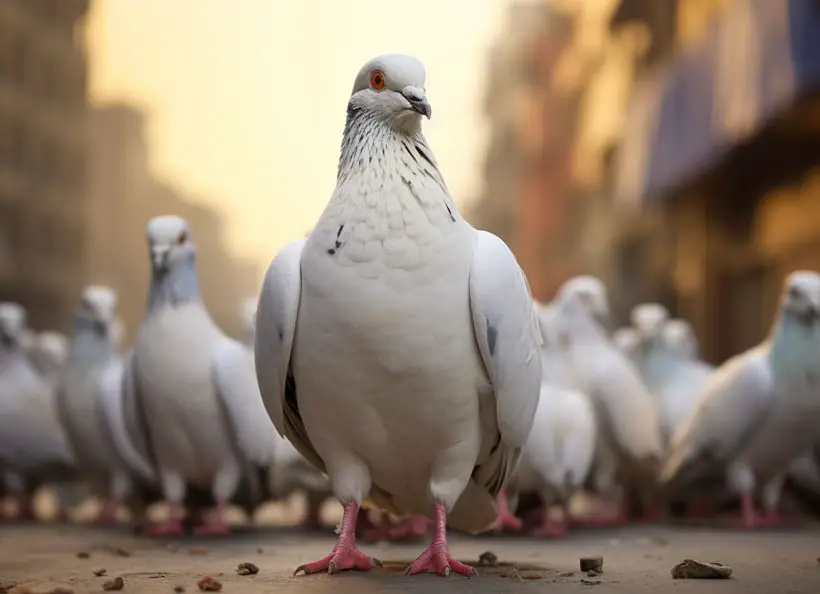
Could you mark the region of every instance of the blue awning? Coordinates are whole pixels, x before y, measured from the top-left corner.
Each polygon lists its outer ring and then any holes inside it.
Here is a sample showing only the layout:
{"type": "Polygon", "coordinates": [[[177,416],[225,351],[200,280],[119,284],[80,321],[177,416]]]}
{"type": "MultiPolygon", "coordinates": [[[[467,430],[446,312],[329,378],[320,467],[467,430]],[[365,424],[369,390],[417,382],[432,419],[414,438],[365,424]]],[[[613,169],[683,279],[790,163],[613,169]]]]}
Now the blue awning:
{"type": "Polygon", "coordinates": [[[664,69],[641,83],[636,89],[633,108],[628,115],[621,150],[616,192],[619,200],[635,204],[660,198],[707,171],[733,146],[748,138],[802,95],[820,87],[820,3],[816,0],[736,0],[697,42],[686,48],[664,69]]]}

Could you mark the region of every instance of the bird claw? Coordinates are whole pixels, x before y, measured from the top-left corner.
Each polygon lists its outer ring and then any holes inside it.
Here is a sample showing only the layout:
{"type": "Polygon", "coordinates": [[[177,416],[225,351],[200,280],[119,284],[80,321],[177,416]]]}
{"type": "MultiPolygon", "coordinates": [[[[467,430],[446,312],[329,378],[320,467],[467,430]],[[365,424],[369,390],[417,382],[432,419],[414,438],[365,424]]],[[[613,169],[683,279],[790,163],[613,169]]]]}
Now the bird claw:
{"type": "Polygon", "coordinates": [[[452,558],[447,550],[433,550],[431,546],[420,555],[410,566],[405,569],[404,576],[409,576],[431,570],[437,574],[444,577],[448,577],[454,573],[468,577],[477,576],[478,573],[474,567],[462,563],[452,558]]]}
{"type": "Polygon", "coordinates": [[[331,575],[346,570],[356,570],[365,571],[377,567],[383,568],[383,563],[378,559],[373,557],[369,557],[356,548],[350,547],[351,548],[335,550],[329,555],[315,562],[300,565],[295,570],[293,574],[295,576],[302,572],[306,575],[323,572],[326,572],[331,575]]]}

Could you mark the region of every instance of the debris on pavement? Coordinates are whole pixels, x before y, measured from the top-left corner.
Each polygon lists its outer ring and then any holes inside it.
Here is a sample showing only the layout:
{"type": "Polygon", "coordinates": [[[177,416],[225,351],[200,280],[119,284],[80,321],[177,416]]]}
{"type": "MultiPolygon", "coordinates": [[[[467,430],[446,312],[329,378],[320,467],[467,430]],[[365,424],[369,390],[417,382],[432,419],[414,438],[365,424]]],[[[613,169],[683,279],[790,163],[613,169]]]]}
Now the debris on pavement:
{"type": "Polygon", "coordinates": [[[80,559],[87,559],[91,556],[89,552],[85,551],[81,551],[76,553],[76,557],[80,559]]]}
{"type": "Polygon", "coordinates": [[[93,574],[98,577],[101,577],[107,574],[107,569],[103,568],[98,568],[100,569],[96,569],[92,570],[93,574]]]}
{"type": "Polygon", "coordinates": [[[254,575],[259,574],[259,567],[252,563],[248,562],[244,562],[239,564],[236,570],[237,574],[241,576],[254,575]]]}
{"type": "Polygon", "coordinates": [[[205,576],[196,583],[200,591],[217,592],[221,591],[222,587],[222,583],[209,576],[205,576]]]}
{"type": "Polygon", "coordinates": [[[112,553],[116,556],[125,557],[130,557],[132,552],[120,546],[110,548],[112,553]]]}
{"type": "Polygon", "coordinates": [[[671,571],[671,575],[673,579],[727,579],[731,576],[733,571],[731,567],[717,562],[703,562],[690,559],[686,559],[673,567],[671,571]]]}
{"type": "Polygon", "coordinates": [[[486,551],[479,556],[478,565],[484,567],[494,567],[498,565],[498,557],[494,553],[490,551],[486,551]]]}
{"type": "Polygon", "coordinates": [[[581,578],[581,583],[585,585],[598,585],[602,583],[602,581],[598,579],[591,579],[581,578]]]}
{"type": "Polygon", "coordinates": [[[603,556],[594,556],[592,557],[582,557],[579,561],[580,570],[583,572],[593,572],[597,574],[603,572],[603,556]]]}
{"type": "Polygon", "coordinates": [[[174,592],[178,594],[185,592],[185,587],[181,585],[176,585],[173,589],[174,592]]]}
{"type": "Polygon", "coordinates": [[[124,586],[124,581],[122,577],[117,576],[113,580],[109,580],[104,583],[102,587],[103,591],[118,591],[123,590],[124,586]]]}

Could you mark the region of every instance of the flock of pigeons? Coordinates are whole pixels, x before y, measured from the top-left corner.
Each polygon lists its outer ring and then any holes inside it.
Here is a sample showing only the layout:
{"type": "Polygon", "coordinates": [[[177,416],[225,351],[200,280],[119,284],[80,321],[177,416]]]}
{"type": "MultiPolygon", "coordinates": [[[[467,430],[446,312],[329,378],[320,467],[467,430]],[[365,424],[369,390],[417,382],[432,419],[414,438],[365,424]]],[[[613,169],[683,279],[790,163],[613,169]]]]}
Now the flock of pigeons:
{"type": "Polygon", "coordinates": [[[701,361],[692,328],[655,303],[634,308],[630,327],[607,334],[608,296],[602,281],[588,275],[568,280],[548,305],[533,300],[525,277],[507,246],[494,235],[474,229],[459,215],[421,129],[421,116],[431,117],[422,63],[407,55],[383,55],[370,61],[358,72],[348,106],[335,192],[310,235],[286,245],[272,262],[259,297],[241,305],[247,334],[235,341],[214,324],[199,295],[195,247],[186,221],[173,215],[154,218],[146,226],[152,279],[144,317],[131,347],[123,353],[116,292],[105,286],[87,286],[76,310],[72,339],[47,332],[32,338],[21,305],[0,303],[0,470],[5,494],[19,498],[18,516],[32,518],[31,496],[40,485],[52,485],[64,509],[84,497],[79,480],[104,502],[97,521],[114,522],[123,510],[145,534],[229,533],[224,510],[233,503],[252,515],[261,504],[303,491],[309,500],[304,526],[319,527],[321,504],[335,495],[345,511],[335,547],[327,557],[297,568],[306,573],[370,568],[379,562],[359,551],[355,541],[424,537],[433,519],[432,543],[406,571],[472,575],[474,570],[449,556],[446,526],[471,533],[508,528],[561,537],[574,522],[599,524],[660,516],[683,505],[687,513],[712,513],[724,498],[740,498],[744,527],[776,522],[779,493],[787,473],[820,483],[817,446],[820,441],[820,273],[795,271],[787,280],[771,334],[761,345],[714,368],[701,361]],[[568,503],[581,489],[598,495],[597,514],[573,518],[568,503]],[[147,522],[147,505],[165,501],[168,514],[161,522],[147,522]],[[764,512],[755,511],[759,494],[764,512]]]}

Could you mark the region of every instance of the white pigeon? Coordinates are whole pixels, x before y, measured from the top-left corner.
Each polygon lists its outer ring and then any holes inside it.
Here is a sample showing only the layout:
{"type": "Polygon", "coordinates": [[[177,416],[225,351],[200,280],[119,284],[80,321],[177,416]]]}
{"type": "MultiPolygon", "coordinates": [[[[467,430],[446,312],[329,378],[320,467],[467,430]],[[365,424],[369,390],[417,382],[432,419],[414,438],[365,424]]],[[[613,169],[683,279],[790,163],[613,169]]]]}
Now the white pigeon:
{"type": "Polygon", "coordinates": [[[551,385],[545,382],[541,386],[540,399],[532,430],[523,451],[520,464],[507,489],[508,496],[513,500],[520,492],[536,492],[542,501],[542,522],[533,532],[533,536],[561,537],[566,535],[568,519],[568,505],[571,498],[583,485],[591,469],[597,441],[597,423],[594,409],[587,395],[577,390],[551,385]],[[552,506],[560,506],[561,516],[559,520],[552,519],[552,506]]]}
{"type": "Polygon", "coordinates": [[[67,337],[61,333],[52,331],[45,331],[36,335],[30,357],[33,365],[43,375],[50,384],[55,385],[64,366],[68,355],[68,348],[69,342],[67,337]]]}
{"type": "Polygon", "coordinates": [[[620,327],[612,335],[611,339],[613,344],[623,353],[634,361],[637,357],[637,353],[640,341],[639,335],[636,329],[631,327],[620,327]]]}
{"type": "Polygon", "coordinates": [[[158,473],[164,497],[169,505],[169,515],[166,521],[150,528],[152,534],[181,533],[182,508],[188,485],[211,490],[216,506],[212,521],[197,528],[198,533],[228,533],[224,512],[244,478],[253,483],[253,496],[260,504],[265,493],[260,478],[272,461],[274,428],[265,410],[254,378],[253,361],[246,347],[225,335],[215,324],[201,300],[196,264],[196,253],[187,222],[179,217],[170,215],[152,218],[147,225],[152,273],[147,307],[124,375],[135,395],[146,421],[150,454],[158,473]]]}
{"type": "Polygon", "coordinates": [[[693,327],[687,320],[676,318],[667,320],[665,324],[663,330],[664,339],[669,348],[680,355],[682,358],[695,361],[700,360],[699,347],[698,341],[693,327]]]}
{"type": "Polygon", "coordinates": [[[103,524],[116,523],[119,507],[130,494],[133,486],[127,465],[117,456],[116,436],[111,434],[122,429],[107,424],[106,407],[111,399],[118,401],[122,398],[121,373],[121,361],[118,355],[115,332],[117,300],[117,293],[109,287],[101,285],[90,285],[84,288],[79,304],[74,313],[74,334],[71,342],[68,361],[58,387],[57,400],[61,420],[74,452],[79,472],[85,477],[94,493],[103,500],[103,505],[95,522],[103,524]],[[114,374],[118,382],[109,380],[109,374],[114,374]]]}
{"type": "Polygon", "coordinates": [[[26,324],[26,313],[24,308],[16,303],[5,302],[0,304],[0,466],[3,470],[6,486],[15,490],[20,497],[18,516],[25,519],[33,519],[31,495],[38,486],[52,479],[68,478],[73,470],[74,459],[56,414],[51,386],[36,370],[25,353],[22,342],[26,324]]]}
{"type": "Polygon", "coordinates": [[[717,482],[718,486],[727,485],[741,500],[743,526],[748,528],[779,522],[777,507],[781,485],[790,462],[810,448],[817,438],[820,415],[820,274],[812,271],[796,271],[785,280],[779,311],[769,336],[759,345],[728,360],[711,375],[698,399],[695,410],[674,436],[669,455],[661,475],[661,481],[674,491],[690,492],[700,484],[717,482]],[[759,488],[765,515],[759,516],[755,511],[754,498],[759,488]]]}
{"type": "Polygon", "coordinates": [[[497,514],[493,500],[514,470],[528,436],[538,402],[541,377],[537,323],[527,280],[507,246],[492,234],[474,229],[460,216],[421,129],[421,118],[432,112],[425,93],[425,67],[414,57],[403,55],[384,55],[367,62],[356,77],[348,106],[335,192],[308,238],[290,242],[274,259],[265,278],[257,314],[256,369],[265,404],[276,426],[306,458],[329,475],[334,492],[345,507],[337,547],[325,559],[297,568],[306,572],[370,569],[375,561],[356,549],[354,533],[360,506],[367,497],[376,506],[395,515],[429,515],[435,519],[432,545],[407,570],[408,575],[431,569],[440,575],[473,574],[474,570],[449,556],[445,524],[473,533],[490,528],[497,514]]]}
{"type": "Polygon", "coordinates": [[[653,347],[660,343],[661,339],[662,329],[669,318],[669,313],[666,307],[657,303],[643,303],[634,307],[630,314],[630,320],[639,337],[639,347],[634,359],[646,386],[652,394],[656,395],[659,387],[664,380],[663,374],[666,370],[656,363],[653,356],[653,347]]]}
{"type": "Polygon", "coordinates": [[[606,294],[602,284],[593,292],[579,289],[588,284],[570,280],[560,288],[556,299],[559,305],[559,313],[571,363],[579,380],[578,389],[589,395],[595,406],[600,433],[593,480],[601,487],[612,489],[608,483],[615,473],[623,485],[643,504],[647,503],[662,453],[661,435],[655,402],[645,386],[634,364],[612,344],[601,325],[594,319],[592,312],[603,312],[609,305],[602,299],[606,294]]]}
{"type": "MultiPolygon", "coordinates": [[[[301,523],[302,528],[314,530],[321,528],[321,507],[325,500],[333,496],[327,477],[305,459],[285,437],[274,431],[271,437],[274,441],[273,452],[273,460],[268,477],[268,487],[273,500],[284,500],[296,492],[304,492],[307,500],[307,511],[301,523]]],[[[246,298],[241,301],[239,315],[241,322],[243,342],[252,355],[256,329],[256,311],[259,297],[255,296],[246,298]]]]}

